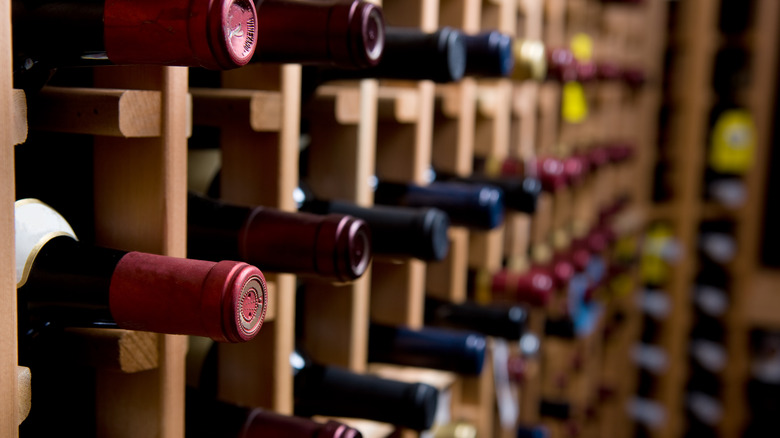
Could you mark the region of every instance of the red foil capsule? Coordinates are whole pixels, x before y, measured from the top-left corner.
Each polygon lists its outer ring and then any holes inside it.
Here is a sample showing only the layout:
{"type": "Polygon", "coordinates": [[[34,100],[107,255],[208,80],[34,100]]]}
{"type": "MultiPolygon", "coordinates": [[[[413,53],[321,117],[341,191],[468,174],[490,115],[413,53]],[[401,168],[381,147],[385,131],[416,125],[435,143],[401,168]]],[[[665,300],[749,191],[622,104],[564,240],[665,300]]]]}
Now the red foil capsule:
{"type": "Polygon", "coordinates": [[[282,212],[276,213],[258,207],[246,222],[241,232],[240,246],[239,250],[241,258],[272,272],[298,272],[307,273],[313,270],[320,276],[333,278],[339,281],[352,281],[363,275],[369,264],[372,254],[369,228],[365,221],[346,215],[337,214],[319,215],[304,213],[296,213],[294,217],[288,217],[289,213],[282,212]],[[296,241],[291,245],[291,239],[296,241]]]}
{"type": "Polygon", "coordinates": [[[623,72],[618,64],[606,61],[603,61],[596,64],[597,75],[600,80],[609,81],[613,81],[618,80],[622,78],[623,72]]]}
{"type": "Polygon", "coordinates": [[[362,438],[362,434],[358,430],[336,421],[330,420],[322,424],[308,418],[293,416],[288,416],[258,408],[249,411],[245,424],[238,438],[282,437],[301,438],[362,438]]]}
{"type": "Polygon", "coordinates": [[[185,334],[207,337],[222,342],[241,342],[251,340],[261,328],[267,310],[267,291],[265,279],[260,270],[246,263],[229,261],[213,262],[170,257],[130,251],[118,263],[111,278],[109,293],[110,312],[120,328],[135,330],[185,334]]]}
{"type": "Polygon", "coordinates": [[[577,61],[575,65],[576,76],[576,80],[580,82],[590,82],[596,80],[598,77],[598,68],[595,62],[589,61],[577,61]]]}
{"type": "Polygon", "coordinates": [[[553,279],[555,282],[555,287],[560,289],[568,286],[569,282],[575,273],[575,266],[568,254],[557,254],[554,258],[551,264],[551,270],[553,279]]]}
{"type": "Polygon", "coordinates": [[[586,268],[590,261],[591,256],[589,250],[573,242],[572,247],[570,252],[567,256],[572,263],[577,273],[578,272],[583,272],[586,268]]]}
{"type": "Polygon", "coordinates": [[[554,283],[553,279],[547,270],[539,267],[534,267],[526,272],[519,273],[504,269],[493,274],[491,284],[491,292],[498,298],[502,298],[510,301],[526,303],[535,306],[541,307],[546,305],[550,298],[554,290],[554,283]]]}
{"type": "Polygon", "coordinates": [[[570,50],[563,48],[555,48],[547,52],[547,79],[563,82],[577,80],[577,62],[573,54],[570,50]]]}
{"type": "Polygon", "coordinates": [[[536,160],[536,167],[537,175],[545,191],[554,192],[566,186],[567,180],[564,163],[558,159],[550,157],[541,157],[536,160]]]}
{"type": "Polygon", "coordinates": [[[507,369],[509,380],[516,383],[525,383],[528,373],[528,365],[526,361],[522,356],[517,354],[513,354],[508,357],[507,362],[507,369]]]}
{"type": "Polygon", "coordinates": [[[247,64],[253,56],[256,45],[257,15],[254,2],[249,0],[106,0],[104,8],[104,40],[107,57],[115,64],[152,64],[203,67],[215,70],[233,69],[247,64]]]}
{"type": "Polygon", "coordinates": [[[564,174],[569,185],[575,185],[581,182],[586,172],[586,168],[581,157],[577,156],[570,156],[563,160],[564,174]]]}
{"type": "Polygon", "coordinates": [[[600,167],[606,165],[609,161],[609,155],[605,147],[601,146],[591,148],[588,152],[587,155],[591,170],[596,170],[600,167]]]}

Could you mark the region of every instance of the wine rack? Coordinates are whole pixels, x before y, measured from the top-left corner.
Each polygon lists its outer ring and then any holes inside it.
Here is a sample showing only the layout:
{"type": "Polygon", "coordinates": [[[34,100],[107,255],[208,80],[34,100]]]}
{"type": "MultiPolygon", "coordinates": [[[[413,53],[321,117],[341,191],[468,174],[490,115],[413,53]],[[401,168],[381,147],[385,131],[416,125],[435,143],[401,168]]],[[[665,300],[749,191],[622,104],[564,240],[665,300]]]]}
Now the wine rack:
{"type": "Polygon", "coordinates": [[[767,95],[774,95],[776,67],[777,36],[775,30],[778,14],[775,2],[759,1],[738,4],[734,2],[692,2],[670,5],[668,23],[670,29],[665,70],[664,122],[659,143],[659,162],[664,159],[672,164],[671,169],[656,175],[659,198],[653,208],[652,217],[665,225],[682,250],[682,256],[673,263],[662,287],[671,300],[670,312],[659,329],[658,343],[669,356],[669,367],[658,379],[654,396],[667,413],[667,420],[652,430],[653,436],[680,436],[707,431],[725,437],[743,436],[747,416],[745,386],[748,379],[748,332],[751,327],[763,325],[761,312],[750,309],[766,308],[769,296],[761,294],[759,270],[760,218],[765,190],[766,164],[772,133],[770,104],[767,95]],[[711,395],[722,411],[707,420],[702,429],[697,429],[689,391],[702,389],[693,383],[694,379],[706,374],[690,359],[699,320],[692,292],[697,283],[707,282],[701,246],[701,233],[716,220],[731,223],[731,234],[736,250],[733,261],[721,265],[726,279],[712,284],[726,292],[728,309],[718,320],[724,335],[719,342],[728,359],[723,370],[709,371],[720,390],[711,395]],[[714,120],[711,116],[720,100],[726,100],[728,93],[734,93],[734,105],[748,110],[754,123],[752,161],[740,177],[745,189],[742,202],[731,205],[712,196],[705,175],[714,168],[712,158],[714,120]],[[719,53],[733,47],[748,53],[746,65],[748,81],[738,80],[725,87],[716,79],[739,65],[718,64],[719,53]],[[748,16],[747,26],[737,32],[724,26],[748,16]]]}
{"type": "MultiPolygon", "coordinates": [[[[520,39],[543,40],[548,47],[568,47],[579,32],[591,35],[595,58],[640,66],[649,79],[641,88],[601,80],[581,84],[590,112],[585,121],[561,121],[566,84],[555,81],[467,78],[455,83],[366,79],[319,84],[311,96],[302,96],[304,74],[300,65],[255,64],[202,78],[202,72],[179,67],[102,67],[72,71],[77,85],[49,85],[27,96],[12,87],[11,69],[3,69],[2,102],[6,149],[0,233],[12,248],[14,180],[33,178],[28,168],[14,167],[14,153],[35,146],[59,158],[76,141],[92,145],[85,155],[75,147],[72,155],[89,162],[90,182],[83,191],[45,200],[65,210],[73,195],[95,215],[84,228],[96,244],[184,257],[186,253],[186,188],[207,187],[218,168],[222,199],[231,202],[296,211],[294,192],[302,178],[322,197],[373,205],[372,179],[427,184],[431,168],[463,176],[473,173],[473,158],[517,158],[529,164],[539,157],[569,158],[616,139],[635,143],[632,162],[606,165],[571,187],[541,195],[535,213],[508,212],[503,225],[489,232],[451,226],[449,255],[440,262],[375,257],[368,272],[357,280],[343,285],[286,274],[267,274],[270,307],[261,333],[252,342],[219,346],[217,389],[219,399],[242,405],[260,406],[284,414],[293,414],[293,381],[288,357],[299,346],[319,362],[403,380],[432,382],[444,395],[441,421],[469,421],[482,437],[515,436],[518,424],[546,424],[554,436],[628,436],[624,405],[633,391],[633,379],[614,376],[625,374],[630,348],[637,336],[638,317],[632,307],[636,284],[629,279],[624,292],[604,291],[604,311],[588,335],[565,340],[544,335],[545,322],[557,316],[568,295],[560,289],[548,307],[531,309],[530,330],[540,337],[541,353],[527,359],[526,378],[508,404],[495,382],[503,355],[519,353],[520,345],[490,339],[484,370],[477,376],[367,362],[370,322],[422,328],[425,295],[460,303],[470,297],[468,270],[526,272],[533,266],[548,263],[553,252],[566,250],[598,221],[599,213],[623,194],[631,201],[614,222],[620,236],[630,239],[642,231],[656,137],[653,116],[659,104],[656,61],[660,61],[662,0],[647,0],[636,6],[591,0],[378,0],[390,25],[416,27],[428,32],[447,25],[472,33],[496,29],[520,39]],[[540,416],[540,400],[551,398],[573,405],[573,422],[540,416]],[[612,316],[623,316],[618,334],[607,334],[612,316]],[[612,392],[611,399],[598,399],[599,389],[606,384],[612,392]],[[511,422],[499,417],[514,408],[517,415],[511,422]],[[306,321],[298,332],[295,319],[306,321]]],[[[88,435],[184,437],[187,337],[126,331],[68,330],[52,353],[62,364],[37,374],[18,366],[13,256],[6,250],[0,263],[6,269],[0,340],[3,436],[15,436],[27,410],[52,409],[63,400],[41,402],[30,395],[37,382],[68,382],[67,390],[82,384],[86,394],[94,387],[93,407],[81,408],[88,435]]],[[[344,418],[369,437],[420,436],[426,434],[344,418]]],[[[6,3],[1,44],[5,64],[10,66],[10,1],[6,3]]],[[[47,184],[69,175],[64,172],[46,176],[47,184]]]]}

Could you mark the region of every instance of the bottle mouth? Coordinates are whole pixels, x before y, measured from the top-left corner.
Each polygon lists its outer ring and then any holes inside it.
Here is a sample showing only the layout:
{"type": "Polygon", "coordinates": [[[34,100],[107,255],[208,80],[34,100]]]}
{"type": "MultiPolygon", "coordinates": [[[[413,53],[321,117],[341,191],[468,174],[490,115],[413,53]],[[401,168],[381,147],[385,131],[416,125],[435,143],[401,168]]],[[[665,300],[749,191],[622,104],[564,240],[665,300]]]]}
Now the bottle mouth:
{"type": "Polygon", "coordinates": [[[224,0],[219,2],[219,7],[213,7],[209,14],[209,42],[216,62],[222,69],[231,69],[246,65],[251,59],[254,54],[256,45],[256,32],[257,14],[254,2],[250,0],[224,0]]]}
{"type": "Polygon", "coordinates": [[[258,331],[266,313],[267,294],[264,283],[258,276],[252,276],[244,285],[241,291],[238,301],[237,321],[241,331],[245,336],[249,336],[258,331]]]}
{"type": "Polygon", "coordinates": [[[220,262],[233,264],[234,276],[228,281],[238,286],[238,290],[228,295],[231,299],[225,304],[230,315],[223,320],[229,326],[224,329],[228,341],[233,342],[248,341],[255,337],[261,328],[266,316],[268,300],[266,281],[261,271],[254,266],[238,262],[220,262]]]}
{"type": "Polygon", "coordinates": [[[367,13],[363,12],[366,17],[361,31],[365,48],[367,59],[372,66],[377,64],[381,58],[383,52],[385,41],[385,24],[383,15],[380,8],[373,6],[365,9],[367,13]]]}
{"type": "Polygon", "coordinates": [[[423,239],[432,243],[424,255],[426,259],[437,261],[443,260],[448,255],[450,244],[448,232],[450,225],[449,216],[444,212],[435,208],[429,208],[425,213],[423,217],[423,228],[424,230],[423,239]]]}
{"type": "Polygon", "coordinates": [[[360,431],[344,424],[333,420],[328,420],[325,424],[320,427],[313,438],[362,438],[362,435],[360,431]]]}
{"type": "Polygon", "coordinates": [[[349,68],[364,68],[376,66],[381,59],[385,46],[385,20],[381,7],[365,1],[358,0],[351,2],[342,2],[331,9],[328,26],[330,35],[328,45],[335,65],[349,68]]]}
{"type": "Polygon", "coordinates": [[[442,78],[443,82],[454,82],[458,81],[464,77],[466,71],[467,61],[467,50],[465,40],[462,33],[449,27],[441,28],[441,41],[445,46],[446,61],[447,71],[445,77],[442,78]]]}
{"type": "Polygon", "coordinates": [[[356,279],[362,276],[368,268],[372,256],[371,237],[369,228],[365,221],[348,215],[332,214],[326,216],[317,233],[317,242],[315,266],[317,271],[320,275],[332,277],[339,281],[348,282],[356,279]]]}
{"type": "Polygon", "coordinates": [[[547,51],[543,42],[532,40],[514,40],[513,49],[515,60],[515,67],[513,71],[513,78],[523,80],[529,79],[537,81],[542,81],[547,77],[548,73],[547,51]]]}

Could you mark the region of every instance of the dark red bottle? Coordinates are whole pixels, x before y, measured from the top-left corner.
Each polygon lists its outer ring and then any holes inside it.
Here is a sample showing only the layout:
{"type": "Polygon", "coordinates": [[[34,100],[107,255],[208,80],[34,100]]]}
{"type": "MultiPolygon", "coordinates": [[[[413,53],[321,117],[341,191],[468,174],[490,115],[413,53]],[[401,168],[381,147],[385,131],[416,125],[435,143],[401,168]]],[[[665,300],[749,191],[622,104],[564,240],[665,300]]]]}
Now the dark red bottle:
{"type": "Polygon", "coordinates": [[[94,327],[117,328],[208,337],[221,342],[239,342],[251,340],[260,330],[266,313],[267,295],[265,279],[257,268],[242,262],[227,261],[215,262],[172,257],[133,251],[126,251],[86,245],[79,242],[63,218],[55,211],[39,201],[28,199],[16,202],[17,287],[19,292],[20,322],[28,331],[51,325],[62,327],[94,327]]]}
{"type": "Polygon", "coordinates": [[[359,278],[367,269],[372,256],[370,231],[365,222],[352,216],[337,214],[321,215],[299,212],[288,212],[268,207],[235,205],[200,196],[190,192],[188,199],[188,252],[191,257],[207,259],[232,259],[243,260],[269,272],[285,272],[322,277],[342,281],[350,281],[359,278]]]}
{"type": "Polygon", "coordinates": [[[186,436],[190,438],[224,437],[229,438],[362,438],[360,431],[337,421],[329,420],[323,423],[305,417],[285,415],[260,408],[251,408],[234,405],[205,397],[194,389],[188,388],[187,392],[186,415],[186,436]]]}
{"type": "Polygon", "coordinates": [[[37,71],[47,72],[56,67],[110,64],[147,64],[200,67],[216,70],[232,69],[245,65],[255,52],[257,16],[254,4],[251,0],[53,0],[13,0],[12,7],[14,73],[18,75],[33,74],[37,71]]]}
{"type": "Polygon", "coordinates": [[[282,62],[315,65],[326,65],[338,68],[358,69],[372,67],[378,64],[384,51],[385,37],[385,23],[382,8],[364,0],[255,0],[258,13],[257,40],[257,50],[252,61],[267,62],[282,62]]]}

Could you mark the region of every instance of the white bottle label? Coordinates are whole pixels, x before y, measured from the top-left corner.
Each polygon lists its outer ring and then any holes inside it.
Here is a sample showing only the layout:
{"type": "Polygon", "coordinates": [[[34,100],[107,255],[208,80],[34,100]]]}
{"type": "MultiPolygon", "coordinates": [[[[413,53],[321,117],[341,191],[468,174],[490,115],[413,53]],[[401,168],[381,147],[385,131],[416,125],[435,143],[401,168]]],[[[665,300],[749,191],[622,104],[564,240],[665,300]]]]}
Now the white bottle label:
{"type": "Polygon", "coordinates": [[[74,232],[68,223],[56,210],[36,199],[29,198],[15,201],[15,251],[17,288],[22,287],[27,280],[33,262],[39,250],[52,238],[65,235],[77,239],[74,232]]]}

